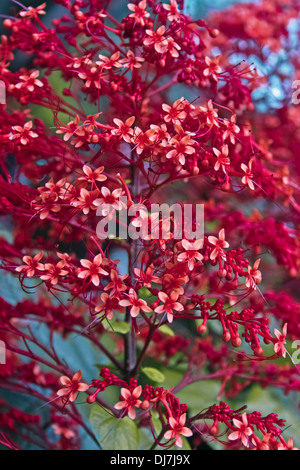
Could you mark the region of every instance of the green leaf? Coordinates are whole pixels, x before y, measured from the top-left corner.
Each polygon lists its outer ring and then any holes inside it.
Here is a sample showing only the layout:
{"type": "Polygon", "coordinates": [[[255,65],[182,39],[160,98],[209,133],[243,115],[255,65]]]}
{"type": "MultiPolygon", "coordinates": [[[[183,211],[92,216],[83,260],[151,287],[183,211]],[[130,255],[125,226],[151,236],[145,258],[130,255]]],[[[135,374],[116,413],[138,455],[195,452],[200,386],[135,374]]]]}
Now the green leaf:
{"type": "Polygon", "coordinates": [[[154,382],[156,382],[160,383],[165,381],[165,377],[163,373],[157,369],[150,367],[144,367],[143,369],[142,367],[142,372],[149,378],[154,382]]]}
{"type": "Polygon", "coordinates": [[[130,325],[127,323],[123,321],[117,321],[113,319],[108,321],[109,320],[104,319],[102,323],[105,329],[108,329],[114,332],[114,333],[127,334],[130,330],[130,325]]]}
{"type": "Polygon", "coordinates": [[[90,423],[93,431],[98,439],[102,450],[138,450],[139,446],[139,431],[135,422],[127,417],[120,419],[115,418],[109,414],[103,409],[96,404],[92,409],[90,417],[90,423]]]}
{"type": "Polygon", "coordinates": [[[175,334],[173,330],[168,326],[166,325],[162,325],[159,329],[159,331],[167,335],[174,336],[175,336],[175,334]]]}

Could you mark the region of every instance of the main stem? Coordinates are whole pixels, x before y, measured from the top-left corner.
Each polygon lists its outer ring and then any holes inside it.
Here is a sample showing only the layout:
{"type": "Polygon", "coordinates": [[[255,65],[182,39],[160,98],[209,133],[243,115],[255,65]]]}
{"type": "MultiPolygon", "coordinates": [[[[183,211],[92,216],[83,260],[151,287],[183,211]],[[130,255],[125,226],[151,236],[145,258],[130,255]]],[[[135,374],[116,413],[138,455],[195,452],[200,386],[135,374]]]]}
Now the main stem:
{"type": "MultiPolygon", "coordinates": [[[[137,358],[136,351],[136,337],[135,330],[133,326],[132,318],[129,311],[129,308],[127,308],[126,317],[126,321],[130,325],[130,329],[128,333],[125,337],[124,346],[125,349],[124,354],[125,354],[124,361],[125,380],[129,380],[134,372],[136,365],[137,358]]],[[[132,270],[137,258],[138,254],[137,240],[130,240],[130,246],[128,252],[128,272],[130,273],[132,284],[134,279],[132,270]]],[[[138,169],[135,164],[131,164],[131,187],[133,195],[139,194],[139,181],[140,173],[138,169]]]]}

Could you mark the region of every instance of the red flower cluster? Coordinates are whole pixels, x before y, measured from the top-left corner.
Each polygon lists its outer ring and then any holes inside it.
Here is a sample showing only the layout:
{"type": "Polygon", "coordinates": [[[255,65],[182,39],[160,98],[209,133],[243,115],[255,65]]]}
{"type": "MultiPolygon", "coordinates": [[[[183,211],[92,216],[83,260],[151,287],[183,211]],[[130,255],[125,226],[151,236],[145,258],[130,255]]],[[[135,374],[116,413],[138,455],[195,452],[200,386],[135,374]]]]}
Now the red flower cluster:
{"type": "MultiPolygon", "coordinates": [[[[235,399],[242,391],[254,384],[282,389],[286,394],[300,390],[297,368],[287,362],[287,340],[300,338],[299,300],[293,298],[294,283],[300,272],[299,132],[300,110],[286,105],[260,113],[254,93],[270,83],[245,61],[254,54],[264,63],[263,47],[275,52],[284,47],[292,55],[288,44],[289,22],[297,17],[298,0],[286,0],[236,5],[226,15],[215,13],[207,21],[194,19],[182,12],[180,1],[138,0],[128,4],[123,19],[111,16],[111,0],[55,0],[67,10],[47,28],[42,21],[47,5],[22,8],[15,16],[3,20],[7,33],[0,38],[0,80],[5,86],[7,103],[0,106],[0,213],[14,228],[10,238],[0,238],[1,267],[7,276],[15,275],[25,293],[37,292],[37,298],[14,303],[0,297],[0,337],[6,348],[6,365],[0,365],[0,386],[15,393],[25,393],[47,405],[48,419],[26,414],[4,401],[5,414],[0,414],[0,444],[16,449],[22,441],[39,448],[80,449],[82,430],[97,444],[97,438],[74,403],[79,397],[95,408],[101,407],[117,420],[127,416],[152,433],[151,448],[190,445],[195,449],[204,441],[216,441],[231,449],[276,450],[293,449],[292,437],[286,441],[282,434],[285,423],[274,412],[263,418],[260,412],[246,413],[244,407],[234,412],[221,398],[235,399]],[[205,233],[202,239],[174,236],[175,214],[164,220],[150,210],[153,203],[172,203],[176,198],[182,206],[191,202],[205,205],[205,233]],[[68,358],[59,353],[55,336],[59,335],[66,341],[78,336],[105,360],[98,379],[87,380],[86,370],[72,370],[68,358]],[[220,389],[204,411],[193,414],[190,404],[182,404],[176,392],[184,393],[185,387],[214,380],[220,389]],[[124,240],[119,236],[98,239],[97,224],[105,219],[116,222],[118,229],[156,225],[158,235],[124,240]],[[169,369],[175,370],[179,380],[169,389],[157,386],[169,369]],[[19,50],[29,59],[30,67],[14,67],[19,50]],[[103,392],[109,387],[120,387],[119,401],[103,392]],[[120,213],[134,206],[138,210],[124,221],[120,213]],[[48,342],[33,326],[46,327],[48,342]],[[42,119],[35,116],[36,107],[43,110],[42,119]],[[238,53],[247,59],[237,64],[238,53]],[[279,290],[285,280],[287,291],[279,290]]],[[[299,59],[291,57],[296,70],[299,59]]]]}

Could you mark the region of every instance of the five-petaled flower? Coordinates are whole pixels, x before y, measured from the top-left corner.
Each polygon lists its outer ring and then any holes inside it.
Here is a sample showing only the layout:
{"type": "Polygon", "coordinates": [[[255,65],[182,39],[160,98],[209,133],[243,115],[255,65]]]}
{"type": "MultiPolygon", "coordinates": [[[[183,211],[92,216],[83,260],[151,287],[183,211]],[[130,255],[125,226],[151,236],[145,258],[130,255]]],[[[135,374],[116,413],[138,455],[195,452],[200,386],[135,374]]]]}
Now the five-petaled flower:
{"type": "Polygon", "coordinates": [[[225,230],[221,229],[219,233],[219,238],[218,238],[214,236],[209,236],[208,239],[209,243],[215,246],[214,250],[211,252],[210,259],[213,260],[218,257],[223,257],[224,255],[224,248],[228,248],[229,247],[229,243],[225,241],[225,230]]]}
{"type": "Polygon", "coordinates": [[[40,264],[39,262],[43,256],[43,250],[36,255],[32,258],[32,257],[27,255],[23,257],[23,261],[25,264],[21,266],[16,267],[15,269],[17,272],[24,273],[27,277],[31,278],[35,275],[37,270],[44,271],[44,266],[41,262],[40,264]]]}
{"type": "Polygon", "coordinates": [[[120,401],[114,405],[114,408],[119,410],[123,410],[124,409],[125,414],[129,416],[131,419],[135,419],[136,415],[136,411],[134,407],[140,408],[142,402],[139,398],[142,392],[142,387],[141,385],[134,388],[135,389],[131,392],[126,388],[121,388],[121,396],[123,400],[120,401]]]}
{"type": "Polygon", "coordinates": [[[78,278],[86,280],[86,279],[90,277],[92,282],[95,286],[99,286],[100,282],[100,278],[103,276],[108,275],[108,272],[104,270],[101,266],[102,262],[102,254],[100,253],[94,257],[93,261],[90,261],[86,259],[81,259],[80,261],[81,265],[85,268],[79,268],[78,271],[78,275],[77,273],[78,278]]]}
{"type": "Polygon", "coordinates": [[[130,307],[130,315],[133,317],[139,316],[140,310],[142,310],[145,312],[152,312],[152,310],[147,304],[147,302],[142,299],[138,298],[137,294],[133,288],[130,288],[128,296],[128,298],[120,300],[119,305],[125,307],[130,307]]]}
{"type": "Polygon", "coordinates": [[[248,423],[247,414],[243,413],[242,417],[242,421],[239,420],[235,418],[233,418],[233,423],[236,428],[238,428],[238,430],[233,432],[228,435],[228,439],[231,440],[236,440],[240,439],[245,447],[249,447],[249,438],[253,433],[252,429],[249,427],[248,423]]]}
{"type": "Polygon", "coordinates": [[[187,241],[189,240],[183,239],[181,243],[185,251],[180,253],[177,257],[178,261],[182,262],[187,261],[188,263],[189,270],[193,270],[194,268],[195,260],[201,261],[203,260],[203,256],[199,251],[203,246],[203,239],[199,239],[193,242],[191,242],[187,241]]]}
{"type": "Polygon", "coordinates": [[[179,420],[176,420],[174,417],[170,416],[168,422],[169,425],[171,429],[165,432],[164,437],[169,440],[170,439],[174,439],[176,443],[174,444],[181,448],[183,444],[182,440],[181,435],[188,437],[192,436],[193,432],[187,427],[185,427],[186,419],[186,413],[185,413],[180,416],[179,420]]]}
{"type": "Polygon", "coordinates": [[[179,298],[179,293],[175,291],[173,291],[168,295],[164,292],[159,292],[158,295],[160,301],[164,303],[155,308],[155,312],[160,314],[165,313],[167,314],[167,318],[170,323],[173,322],[173,318],[174,314],[173,310],[178,311],[180,312],[184,310],[184,306],[179,302],[177,302],[178,296],[179,298]]]}
{"type": "Polygon", "coordinates": [[[274,330],[274,333],[277,339],[277,340],[274,345],[274,352],[283,357],[286,357],[286,349],[284,345],[285,343],[286,345],[287,326],[287,323],[285,323],[282,330],[282,333],[277,329],[274,330]]]}
{"type": "Polygon", "coordinates": [[[57,396],[67,400],[72,403],[76,400],[78,392],[85,391],[89,390],[89,386],[85,383],[80,381],[82,377],[82,372],[80,370],[75,373],[71,379],[67,376],[60,376],[60,382],[64,387],[57,391],[57,396]]]}

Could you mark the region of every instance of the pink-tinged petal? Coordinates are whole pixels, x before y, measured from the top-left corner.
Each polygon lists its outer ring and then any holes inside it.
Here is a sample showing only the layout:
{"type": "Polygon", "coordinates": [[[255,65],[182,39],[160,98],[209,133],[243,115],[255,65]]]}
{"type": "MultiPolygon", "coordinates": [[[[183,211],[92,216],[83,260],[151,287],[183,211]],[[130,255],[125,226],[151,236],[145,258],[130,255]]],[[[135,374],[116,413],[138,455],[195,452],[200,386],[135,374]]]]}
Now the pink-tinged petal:
{"type": "Polygon", "coordinates": [[[159,292],[158,295],[159,299],[163,302],[165,303],[167,301],[168,297],[168,295],[164,292],[159,292]]]}
{"type": "Polygon", "coordinates": [[[184,306],[180,303],[179,302],[175,302],[173,308],[175,309],[173,310],[180,311],[184,310],[184,306]]]}
{"type": "Polygon", "coordinates": [[[70,389],[68,388],[63,388],[57,391],[57,396],[61,397],[62,396],[68,395],[70,393],[70,389]]]}
{"type": "Polygon", "coordinates": [[[100,280],[97,274],[94,274],[91,278],[92,282],[95,286],[99,286],[100,282],[100,280]]]}
{"type": "Polygon", "coordinates": [[[239,428],[241,427],[243,423],[241,421],[234,418],[233,419],[233,423],[235,426],[235,427],[239,428]]]}
{"type": "Polygon", "coordinates": [[[62,385],[66,386],[70,386],[71,384],[72,383],[70,378],[66,376],[62,376],[61,378],[60,376],[60,381],[62,385]]]}
{"type": "Polygon", "coordinates": [[[119,305],[125,307],[132,305],[131,302],[131,301],[125,299],[120,301],[119,300],[119,305]]]}
{"type": "Polygon", "coordinates": [[[280,331],[276,329],[274,329],[274,333],[278,340],[279,338],[280,340],[280,338],[282,335],[280,331]]]}
{"type": "Polygon", "coordinates": [[[152,310],[149,306],[145,305],[142,305],[141,308],[144,312],[149,312],[147,313],[152,312],[152,310]]]}
{"type": "Polygon", "coordinates": [[[142,392],[142,387],[141,385],[137,387],[133,390],[132,395],[132,397],[137,398],[139,398],[142,392]]]}
{"type": "Polygon", "coordinates": [[[249,447],[249,440],[246,435],[243,434],[241,437],[242,443],[245,447],[249,447]]]}
{"type": "Polygon", "coordinates": [[[109,196],[110,194],[110,190],[106,187],[102,187],[101,190],[102,195],[105,197],[109,196]]]}
{"type": "Polygon", "coordinates": [[[213,245],[216,245],[218,241],[218,238],[214,236],[209,236],[208,239],[209,243],[213,245]]]}
{"type": "Polygon", "coordinates": [[[83,392],[88,390],[89,389],[89,385],[83,383],[79,383],[77,389],[78,391],[82,391],[83,392]]]}
{"type": "Polygon", "coordinates": [[[248,426],[248,422],[247,415],[248,414],[244,413],[242,415],[242,420],[244,425],[247,426],[248,426]]]}
{"type": "Polygon", "coordinates": [[[80,381],[81,377],[82,379],[82,374],[81,370],[78,370],[74,375],[72,379],[72,381],[80,381]]]}
{"type": "Polygon", "coordinates": [[[177,425],[177,421],[171,416],[169,419],[169,424],[172,429],[174,429],[177,425]]]}
{"type": "Polygon", "coordinates": [[[124,399],[126,400],[131,397],[131,392],[126,388],[121,388],[121,393],[122,397],[126,398],[124,399]]]}
{"type": "Polygon", "coordinates": [[[125,401],[121,401],[117,403],[114,406],[114,408],[119,410],[123,409],[127,407],[127,402],[125,401]]]}
{"type": "Polygon", "coordinates": [[[228,435],[228,439],[231,440],[235,440],[239,439],[240,435],[240,432],[239,431],[235,431],[228,435]]]}
{"type": "Polygon", "coordinates": [[[170,324],[171,323],[173,322],[173,315],[171,313],[167,312],[167,318],[170,324]]]}
{"type": "Polygon", "coordinates": [[[178,421],[180,426],[183,427],[186,421],[186,413],[185,413],[181,415],[179,419],[179,421],[178,421]]]}
{"type": "Polygon", "coordinates": [[[85,259],[81,259],[80,262],[82,266],[88,269],[91,267],[92,263],[91,261],[85,259]]]}
{"type": "Polygon", "coordinates": [[[183,239],[181,243],[185,250],[191,250],[193,249],[193,245],[188,241],[189,240],[183,239]]]}
{"type": "Polygon", "coordinates": [[[158,306],[157,309],[156,307],[154,311],[159,314],[162,314],[165,310],[165,309],[164,305],[160,305],[162,306],[158,306]]]}
{"type": "Polygon", "coordinates": [[[169,430],[170,431],[166,431],[164,435],[165,438],[168,439],[168,440],[173,438],[173,431],[169,430]]]}
{"type": "Polygon", "coordinates": [[[183,444],[181,436],[177,434],[175,437],[175,444],[179,447],[181,448],[183,444]]]}
{"type": "Polygon", "coordinates": [[[93,261],[93,263],[99,266],[101,265],[102,261],[102,256],[100,252],[98,255],[96,255],[93,261]]]}
{"type": "Polygon", "coordinates": [[[140,311],[140,307],[136,306],[132,306],[132,308],[130,310],[130,314],[133,318],[134,317],[138,316],[140,311]]]}
{"type": "Polygon", "coordinates": [[[132,419],[135,419],[136,417],[136,412],[134,408],[135,407],[129,407],[128,410],[128,417],[132,419]]]}
{"type": "Polygon", "coordinates": [[[193,433],[189,428],[185,427],[183,427],[180,432],[180,434],[182,434],[184,436],[188,437],[193,435],[193,433]]]}
{"type": "Polygon", "coordinates": [[[69,401],[72,402],[74,402],[75,401],[77,397],[77,393],[76,392],[72,392],[69,397],[69,401]]]}

